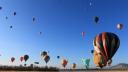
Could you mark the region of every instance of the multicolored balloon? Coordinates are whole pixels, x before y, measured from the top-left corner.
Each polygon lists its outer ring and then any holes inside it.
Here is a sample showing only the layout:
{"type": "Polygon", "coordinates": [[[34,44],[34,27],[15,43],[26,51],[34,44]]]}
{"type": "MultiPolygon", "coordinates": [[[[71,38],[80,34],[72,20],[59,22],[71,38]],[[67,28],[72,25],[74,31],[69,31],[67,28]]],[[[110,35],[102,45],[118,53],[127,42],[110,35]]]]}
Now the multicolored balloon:
{"type": "Polygon", "coordinates": [[[49,62],[50,58],[50,56],[46,55],[44,57],[44,62],[45,60],[46,64],[49,62]]]}
{"type": "Polygon", "coordinates": [[[120,42],[119,38],[116,34],[109,32],[105,32],[101,33],[95,37],[93,42],[94,50],[95,50],[94,53],[94,61],[95,65],[102,68],[103,67],[107,65],[108,63],[110,65],[112,62],[112,58],[118,49],[120,44],[120,42]]]}
{"type": "Polygon", "coordinates": [[[117,27],[120,31],[123,27],[123,24],[117,24],[117,27]]]}
{"type": "Polygon", "coordinates": [[[68,60],[64,59],[62,59],[61,63],[64,68],[65,68],[68,63],[68,60]]]}
{"type": "Polygon", "coordinates": [[[73,63],[72,66],[73,69],[77,68],[76,67],[76,63],[73,63]]]}

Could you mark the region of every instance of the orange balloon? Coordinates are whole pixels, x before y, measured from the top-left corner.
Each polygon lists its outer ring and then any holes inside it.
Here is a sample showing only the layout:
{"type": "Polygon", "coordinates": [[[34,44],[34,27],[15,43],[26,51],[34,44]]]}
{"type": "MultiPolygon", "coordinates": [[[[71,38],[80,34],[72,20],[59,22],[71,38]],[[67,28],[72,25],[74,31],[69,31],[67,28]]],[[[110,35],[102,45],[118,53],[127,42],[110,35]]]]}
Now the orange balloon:
{"type": "Polygon", "coordinates": [[[65,68],[68,62],[66,59],[63,59],[62,62],[62,66],[65,68]]]}

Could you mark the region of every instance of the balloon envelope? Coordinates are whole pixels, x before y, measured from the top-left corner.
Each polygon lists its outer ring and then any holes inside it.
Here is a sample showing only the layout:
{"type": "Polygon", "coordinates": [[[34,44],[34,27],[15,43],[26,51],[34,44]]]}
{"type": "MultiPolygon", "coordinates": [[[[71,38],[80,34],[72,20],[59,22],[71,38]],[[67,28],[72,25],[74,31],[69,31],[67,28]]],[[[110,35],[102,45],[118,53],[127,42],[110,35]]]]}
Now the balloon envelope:
{"type": "Polygon", "coordinates": [[[85,35],[85,32],[82,32],[82,36],[84,39],[85,35]]]}
{"type": "Polygon", "coordinates": [[[82,61],[85,66],[89,66],[90,59],[84,59],[83,57],[82,61]]]}
{"type": "Polygon", "coordinates": [[[58,60],[60,57],[61,56],[57,56],[58,60]]]}
{"type": "Polygon", "coordinates": [[[48,52],[45,51],[41,52],[41,56],[43,56],[43,57],[47,55],[47,53],[48,52]]]}
{"type": "Polygon", "coordinates": [[[123,24],[117,24],[117,27],[120,31],[123,27],[123,24]]]}
{"type": "Polygon", "coordinates": [[[39,64],[39,62],[34,62],[35,64],[39,64]]]}
{"type": "Polygon", "coordinates": [[[96,15],[94,19],[95,23],[98,23],[99,19],[98,15],[97,17],[96,15]]]}
{"type": "Polygon", "coordinates": [[[109,60],[111,60],[114,55],[119,47],[120,43],[120,41],[117,35],[113,33],[109,32],[105,32],[101,33],[94,38],[93,42],[94,50],[95,50],[94,57],[94,61],[97,66],[98,66],[102,65],[100,66],[106,66],[106,64],[107,64],[109,60]],[[99,62],[101,64],[97,65],[97,64],[96,62],[99,62]]]}
{"type": "Polygon", "coordinates": [[[0,10],[2,10],[2,7],[0,5],[0,10]]]}
{"type": "Polygon", "coordinates": [[[73,63],[72,66],[73,69],[77,68],[76,67],[76,63],[73,63]]]}
{"type": "Polygon", "coordinates": [[[68,62],[68,60],[64,59],[63,58],[61,63],[64,68],[65,68],[68,62]]]}
{"type": "Polygon", "coordinates": [[[50,56],[46,55],[44,56],[44,60],[47,64],[49,62],[50,58],[50,56]]]}
{"type": "Polygon", "coordinates": [[[16,12],[14,12],[13,14],[15,17],[16,13],[16,12]]]}
{"type": "Polygon", "coordinates": [[[24,57],[20,57],[20,58],[21,63],[24,59],[24,57]]]}
{"type": "Polygon", "coordinates": [[[35,17],[32,18],[33,22],[35,21],[35,17]]]}
{"type": "Polygon", "coordinates": [[[14,62],[15,60],[15,58],[13,56],[11,59],[11,62],[14,62]]]}
{"type": "Polygon", "coordinates": [[[29,58],[29,56],[28,55],[24,55],[24,57],[25,63],[29,58]]]}

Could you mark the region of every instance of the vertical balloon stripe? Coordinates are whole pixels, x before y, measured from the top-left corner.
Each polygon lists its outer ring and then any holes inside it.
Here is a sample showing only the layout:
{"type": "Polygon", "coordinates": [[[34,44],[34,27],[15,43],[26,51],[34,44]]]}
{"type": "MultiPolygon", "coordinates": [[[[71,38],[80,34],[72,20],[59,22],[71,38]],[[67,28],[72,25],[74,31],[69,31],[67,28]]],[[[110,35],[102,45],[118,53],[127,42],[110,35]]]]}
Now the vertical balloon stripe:
{"type": "Polygon", "coordinates": [[[106,59],[108,59],[107,48],[107,34],[106,33],[102,33],[102,37],[103,45],[106,57],[106,59]]]}
{"type": "Polygon", "coordinates": [[[113,38],[112,41],[111,52],[111,57],[112,57],[114,49],[115,42],[115,38],[113,38]]]}

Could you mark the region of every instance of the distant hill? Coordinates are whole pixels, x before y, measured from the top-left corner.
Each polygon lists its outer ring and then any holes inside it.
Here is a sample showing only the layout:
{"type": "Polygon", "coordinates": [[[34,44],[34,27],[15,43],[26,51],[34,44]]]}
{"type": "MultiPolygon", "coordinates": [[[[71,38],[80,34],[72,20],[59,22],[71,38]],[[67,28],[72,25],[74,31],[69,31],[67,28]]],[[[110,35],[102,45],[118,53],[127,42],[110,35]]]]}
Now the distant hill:
{"type": "Polygon", "coordinates": [[[124,63],[120,63],[114,66],[110,67],[110,69],[128,69],[128,64],[124,63]]]}

